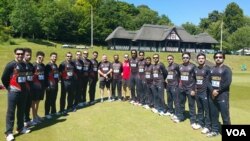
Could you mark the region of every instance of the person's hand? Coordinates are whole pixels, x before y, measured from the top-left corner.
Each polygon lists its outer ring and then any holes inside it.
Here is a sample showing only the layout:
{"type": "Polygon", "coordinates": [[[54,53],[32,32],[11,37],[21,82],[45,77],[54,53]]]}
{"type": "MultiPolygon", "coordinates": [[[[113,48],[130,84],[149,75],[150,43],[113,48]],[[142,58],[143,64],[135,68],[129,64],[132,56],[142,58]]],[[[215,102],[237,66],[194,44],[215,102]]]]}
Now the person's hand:
{"type": "Polygon", "coordinates": [[[195,96],[195,91],[192,90],[190,94],[191,96],[195,96]]]}
{"type": "Polygon", "coordinates": [[[214,89],[212,93],[212,98],[214,99],[219,93],[217,89],[214,89]]]}

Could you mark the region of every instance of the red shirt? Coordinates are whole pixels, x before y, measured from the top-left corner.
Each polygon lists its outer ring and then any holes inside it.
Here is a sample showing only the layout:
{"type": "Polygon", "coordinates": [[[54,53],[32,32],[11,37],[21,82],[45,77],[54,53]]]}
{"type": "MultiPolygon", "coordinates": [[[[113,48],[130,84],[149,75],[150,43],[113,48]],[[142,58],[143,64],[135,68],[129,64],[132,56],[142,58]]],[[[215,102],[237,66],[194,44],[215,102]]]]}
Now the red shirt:
{"type": "Polygon", "coordinates": [[[122,78],[126,80],[128,80],[130,77],[130,65],[128,60],[127,62],[123,62],[122,65],[123,69],[123,73],[122,78]]]}

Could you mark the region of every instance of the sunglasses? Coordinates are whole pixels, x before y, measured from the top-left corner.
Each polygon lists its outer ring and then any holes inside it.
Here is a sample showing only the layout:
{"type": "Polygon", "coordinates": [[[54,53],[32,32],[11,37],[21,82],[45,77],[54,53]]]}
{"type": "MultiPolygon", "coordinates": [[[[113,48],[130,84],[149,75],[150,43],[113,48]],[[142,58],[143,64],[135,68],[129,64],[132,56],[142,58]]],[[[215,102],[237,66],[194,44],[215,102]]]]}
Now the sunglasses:
{"type": "Polygon", "coordinates": [[[189,59],[189,57],[182,57],[182,59],[189,59]]]}
{"type": "Polygon", "coordinates": [[[158,59],[160,57],[153,57],[153,59],[158,59]]]}
{"type": "Polygon", "coordinates": [[[215,59],[223,59],[223,57],[221,56],[216,56],[215,59]]]}
{"type": "Polygon", "coordinates": [[[16,53],[16,55],[23,55],[23,53],[16,53]]]}
{"type": "Polygon", "coordinates": [[[66,56],[69,57],[73,57],[71,56],[66,56]]]}

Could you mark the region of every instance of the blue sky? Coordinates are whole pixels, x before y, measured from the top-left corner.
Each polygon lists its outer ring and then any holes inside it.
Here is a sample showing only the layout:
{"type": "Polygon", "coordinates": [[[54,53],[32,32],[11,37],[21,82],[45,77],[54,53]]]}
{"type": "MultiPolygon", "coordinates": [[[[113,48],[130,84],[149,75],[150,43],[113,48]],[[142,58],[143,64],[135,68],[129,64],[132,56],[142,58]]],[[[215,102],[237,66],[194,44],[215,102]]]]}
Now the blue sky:
{"type": "Polygon", "coordinates": [[[233,2],[237,3],[244,13],[244,15],[250,16],[250,1],[248,0],[120,0],[132,4],[136,6],[144,4],[145,5],[149,6],[151,10],[157,11],[159,15],[166,14],[175,25],[179,26],[184,23],[189,22],[194,23],[192,24],[198,25],[200,21],[200,18],[204,18],[208,16],[208,13],[210,13],[214,10],[216,10],[220,12],[223,12],[228,4],[232,2],[233,2]]]}

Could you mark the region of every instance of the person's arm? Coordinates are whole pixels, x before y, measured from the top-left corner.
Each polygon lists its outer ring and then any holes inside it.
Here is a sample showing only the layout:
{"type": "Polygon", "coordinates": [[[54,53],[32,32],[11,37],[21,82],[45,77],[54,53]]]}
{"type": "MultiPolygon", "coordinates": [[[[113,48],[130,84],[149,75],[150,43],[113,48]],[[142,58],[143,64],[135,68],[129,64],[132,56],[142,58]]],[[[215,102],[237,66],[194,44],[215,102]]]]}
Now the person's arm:
{"type": "Polygon", "coordinates": [[[162,62],[160,66],[163,76],[164,80],[167,78],[168,73],[166,69],[164,64],[162,62]]]}
{"type": "Polygon", "coordinates": [[[51,68],[49,64],[48,63],[45,67],[45,73],[44,71],[45,79],[45,87],[48,87],[49,85],[49,76],[50,70],[51,68]]]}
{"type": "Polygon", "coordinates": [[[13,65],[12,63],[8,63],[5,68],[1,78],[3,84],[6,89],[10,88],[9,87],[11,74],[13,73],[13,68],[14,70],[13,65]]]}
{"type": "Polygon", "coordinates": [[[229,89],[230,86],[232,81],[232,73],[230,69],[231,68],[225,67],[225,70],[223,74],[222,75],[223,80],[221,81],[220,86],[218,92],[219,94],[229,89]]]}

